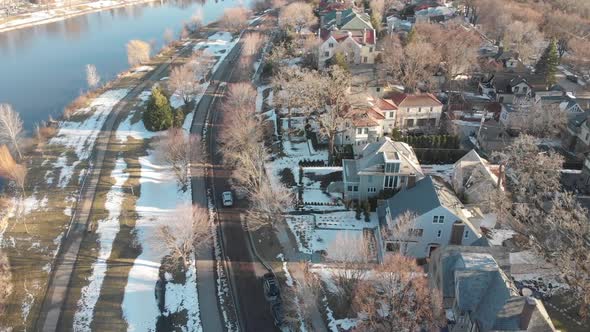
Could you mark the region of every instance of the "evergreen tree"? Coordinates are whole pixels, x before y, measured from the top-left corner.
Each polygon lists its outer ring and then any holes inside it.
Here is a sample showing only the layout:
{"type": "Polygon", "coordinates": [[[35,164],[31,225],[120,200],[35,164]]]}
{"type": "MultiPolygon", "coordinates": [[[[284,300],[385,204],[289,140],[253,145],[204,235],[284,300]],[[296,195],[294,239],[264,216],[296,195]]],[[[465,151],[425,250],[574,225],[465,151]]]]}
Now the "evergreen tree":
{"type": "Polygon", "coordinates": [[[153,131],[158,131],[165,130],[171,127],[173,123],[173,111],[169,99],[159,86],[154,86],[152,89],[152,93],[147,104],[147,108],[143,115],[143,119],[146,129],[153,131]]]}
{"type": "Polygon", "coordinates": [[[557,43],[556,39],[552,39],[542,55],[536,65],[536,72],[543,75],[545,80],[546,85],[548,88],[552,86],[557,83],[556,76],[557,71],[557,67],[560,63],[557,43]]]}

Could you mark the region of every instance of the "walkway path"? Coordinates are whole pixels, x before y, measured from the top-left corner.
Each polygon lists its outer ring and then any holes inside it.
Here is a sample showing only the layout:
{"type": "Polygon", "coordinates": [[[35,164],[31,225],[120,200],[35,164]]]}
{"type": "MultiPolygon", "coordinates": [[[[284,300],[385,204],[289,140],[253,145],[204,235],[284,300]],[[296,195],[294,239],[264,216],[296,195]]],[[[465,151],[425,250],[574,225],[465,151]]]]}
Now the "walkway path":
{"type": "Polygon", "coordinates": [[[85,234],[98,184],[101,174],[106,152],[108,151],[111,140],[116,140],[116,129],[114,125],[118,122],[120,115],[132,105],[134,101],[147,86],[159,81],[165,71],[176,58],[193,49],[191,44],[178,51],[177,55],[163,63],[152,72],[149,77],[133,88],[112,110],[98,135],[91,158],[93,167],[85,177],[81,185],[79,200],[73,214],[72,221],[60,248],[54,264],[40,313],[36,323],[35,330],[50,332],[57,330],[67,296],[70,283],[82,240],[85,234]]]}

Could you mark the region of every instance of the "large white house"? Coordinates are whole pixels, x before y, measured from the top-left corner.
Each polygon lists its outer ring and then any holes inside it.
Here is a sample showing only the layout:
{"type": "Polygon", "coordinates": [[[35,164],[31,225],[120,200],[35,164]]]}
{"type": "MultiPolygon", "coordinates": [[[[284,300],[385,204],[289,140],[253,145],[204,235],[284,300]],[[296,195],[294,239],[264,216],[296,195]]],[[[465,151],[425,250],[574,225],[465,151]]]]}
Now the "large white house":
{"type": "Polygon", "coordinates": [[[436,248],[447,245],[471,245],[481,237],[479,229],[470,222],[463,211],[464,206],[449,187],[437,179],[428,176],[414,183],[410,182],[406,188],[385,201],[378,208],[381,225],[388,231],[383,232],[383,248],[384,254],[402,251],[405,255],[417,258],[428,258],[436,248]],[[409,224],[402,227],[397,224],[406,211],[416,217],[409,224]],[[404,234],[394,231],[401,228],[407,230],[404,234]]]}
{"type": "Polygon", "coordinates": [[[395,108],[397,112],[396,115],[396,127],[404,129],[415,129],[419,128],[424,129],[429,127],[432,128],[439,126],[440,119],[442,112],[442,103],[433,95],[429,93],[417,94],[398,93],[390,96],[392,98],[388,99],[395,108]]]}
{"type": "Polygon", "coordinates": [[[383,137],[377,142],[368,144],[362,149],[359,159],[346,159],[342,161],[343,165],[343,172],[344,194],[345,199],[365,201],[369,198],[377,196],[381,191],[395,191],[407,186],[411,182],[423,177],[422,169],[412,148],[405,143],[391,140],[389,137],[383,137]]]}
{"type": "Polygon", "coordinates": [[[337,137],[337,144],[351,144],[356,146],[360,146],[368,143],[377,142],[385,133],[391,133],[395,126],[397,109],[391,100],[377,99],[371,103],[368,107],[362,108],[356,108],[350,111],[346,116],[348,120],[346,130],[337,137]]]}

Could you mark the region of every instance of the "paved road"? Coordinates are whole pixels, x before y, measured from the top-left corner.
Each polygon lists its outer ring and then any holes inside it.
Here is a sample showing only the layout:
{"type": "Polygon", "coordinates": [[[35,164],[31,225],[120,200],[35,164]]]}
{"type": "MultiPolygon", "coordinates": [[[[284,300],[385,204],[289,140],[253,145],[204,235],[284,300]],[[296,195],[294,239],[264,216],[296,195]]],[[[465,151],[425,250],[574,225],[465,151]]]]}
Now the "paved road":
{"type": "MultiPolygon", "coordinates": [[[[93,166],[89,171],[82,184],[79,197],[72,220],[55,261],[39,316],[36,322],[35,330],[50,332],[57,331],[68,293],[69,284],[75,267],[78,254],[82,240],[85,234],[102,169],[103,164],[111,139],[116,139],[114,125],[118,122],[119,118],[145,88],[158,81],[169,66],[178,56],[168,60],[153,71],[148,78],[131,90],[113,109],[106,120],[96,140],[91,158],[93,166]]],[[[191,50],[193,46],[187,46],[178,53],[182,56],[191,50]]]]}
{"type": "MultiPolygon", "coordinates": [[[[245,331],[277,331],[272,320],[267,302],[264,298],[260,277],[265,271],[264,267],[255,259],[245,232],[241,224],[240,215],[244,208],[243,202],[237,202],[238,207],[230,209],[221,209],[218,204],[219,227],[222,235],[221,241],[225,251],[225,258],[228,262],[230,282],[234,292],[241,329],[245,331]]],[[[232,82],[232,73],[237,64],[236,60],[241,53],[238,45],[227,57],[213,77],[212,82],[198,106],[190,132],[197,134],[201,133],[206,112],[210,111],[211,125],[208,130],[207,143],[212,168],[209,179],[215,198],[219,199],[220,193],[230,189],[229,178],[230,172],[222,166],[221,156],[214,152],[219,151],[219,129],[225,115],[219,106],[219,96],[225,90],[223,82],[232,82]]],[[[198,262],[199,298],[204,331],[220,331],[212,328],[208,330],[208,324],[214,322],[207,322],[212,305],[211,297],[216,296],[213,288],[205,285],[204,277],[208,278],[214,275],[214,263],[212,259],[212,249],[202,251],[198,262]]],[[[206,188],[203,184],[203,177],[199,175],[192,178],[193,200],[194,204],[206,204],[206,188]]]]}

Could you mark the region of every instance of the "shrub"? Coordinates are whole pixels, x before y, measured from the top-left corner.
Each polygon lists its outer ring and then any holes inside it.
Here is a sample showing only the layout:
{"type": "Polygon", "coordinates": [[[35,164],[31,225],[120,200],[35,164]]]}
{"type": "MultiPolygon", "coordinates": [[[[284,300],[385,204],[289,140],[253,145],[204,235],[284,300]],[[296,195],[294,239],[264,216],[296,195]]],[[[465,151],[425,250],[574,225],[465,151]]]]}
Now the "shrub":
{"type": "Polygon", "coordinates": [[[179,109],[174,111],[173,126],[177,128],[182,128],[185,119],[185,115],[183,111],[179,109]]]}
{"type": "Polygon", "coordinates": [[[147,108],[143,115],[143,121],[146,128],[150,131],[160,131],[165,130],[171,127],[173,123],[173,111],[169,99],[159,86],[155,86],[152,90],[152,94],[147,104],[147,108]]]}

